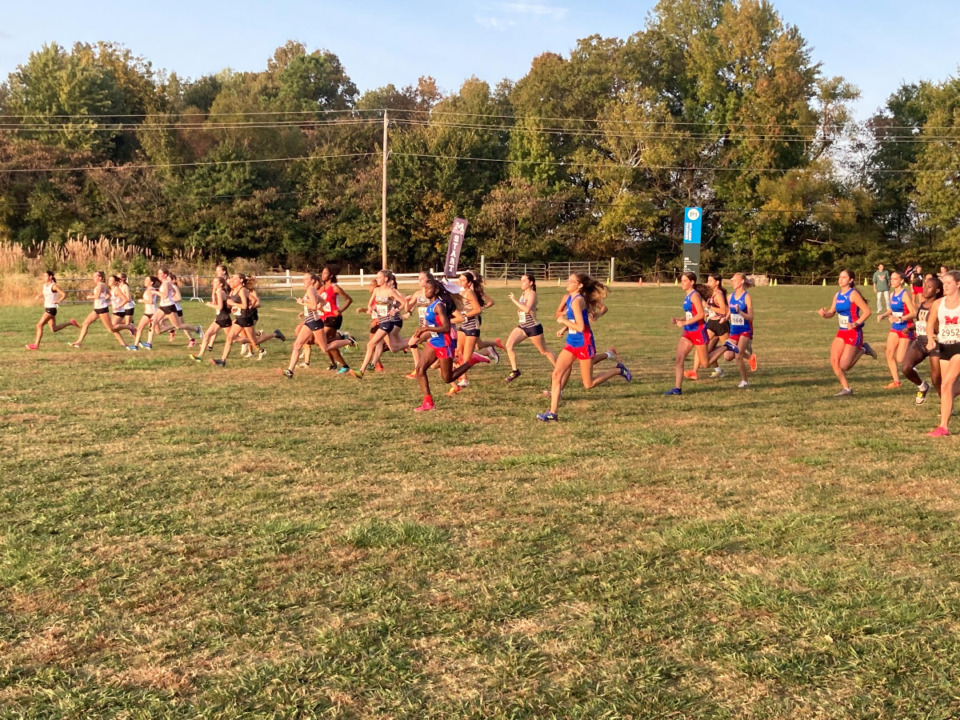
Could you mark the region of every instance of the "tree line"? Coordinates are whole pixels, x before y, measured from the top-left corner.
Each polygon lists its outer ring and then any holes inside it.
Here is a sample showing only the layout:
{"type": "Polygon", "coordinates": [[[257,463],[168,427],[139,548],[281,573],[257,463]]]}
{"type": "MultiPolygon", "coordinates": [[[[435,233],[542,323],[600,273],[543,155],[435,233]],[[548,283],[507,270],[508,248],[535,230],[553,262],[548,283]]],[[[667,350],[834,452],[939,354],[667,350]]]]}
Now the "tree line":
{"type": "Polygon", "coordinates": [[[0,238],[27,245],[82,233],[121,238],[163,255],[197,251],[210,258],[254,257],[295,268],[329,260],[369,267],[379,265],[383,113],[389,121],[388,240],[394,269],[440,266],[453,217],[470,220],[463,256],[522,262],[617,257],[624,273],[674,269],[679,263],[684,206],[704,207],[703,267],[719,271],[744,269],[813,279],[847,265],[860,272],[879,261],[951,264],[960,245],[960,79],[904,84],[866,124],[853,123],[848,106],[859,94],[843,77],[825,77],[801,34],[763,0],[664,0],[652,12],[646,26],[626,39],[590,36],[565,57],[549,52],[536,57],[524,78],[495,85],[471,77],[455,92],[443,94],[428,75],[409,88],[390,85],[360,93],[335,53],[288,41],[257,72],[226,71],[192,80],[161,72],[128,49],[109,43],[43,46],[0,85],[0,238]]]}

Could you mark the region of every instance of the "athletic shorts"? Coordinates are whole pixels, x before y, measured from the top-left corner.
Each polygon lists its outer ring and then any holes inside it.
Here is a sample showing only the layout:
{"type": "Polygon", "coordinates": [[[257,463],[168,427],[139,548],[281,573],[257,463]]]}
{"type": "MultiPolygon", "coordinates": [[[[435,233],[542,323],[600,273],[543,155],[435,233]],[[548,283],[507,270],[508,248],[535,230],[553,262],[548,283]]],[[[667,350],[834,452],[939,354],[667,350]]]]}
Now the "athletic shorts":
{"type": "Polygon", "coordinates": [[[58,308],[53,307],[55,308],[44,308],[44,312],[52,317],[56,317],[58,310],[58,308]]]}
{"type": "Polygon", "coordinates": [[[342,327],[343,319],[341,315],[337,315],[335,316],[331,316],[323,319],[323,326],[326,328],[332,328],[338,330],[342,327]]]}
{"type": "Polygon", "coordinates": [[[148,319],[152,319],[155,313],[147,313],[145,312],[142,316],[148,319]]]}
{"type": "Polygon", "coordinates": [[[254,308],[251,314],[251,319],[254,324],[255,324],[259,322],[259,315],[258,308],[254,308]]]}
{"type": "MultiPolygon", "coordinates": [[[[315,318],[305,322],[305,326],[313,332],[317,332],[323,328],[323,322],[319,318],[315,318]]],[[[251,323],[252,325],[252,318],[251,323]]]]}
{"type": "Polygon", "coordinates": [[[573,347],[569,345],[565,345],[563,349],[571,353],[576,359],[583,360],[590,359],[595,356],[595,348],[592,343],[589,345],[578,347],[573,347]]]}
{"type": "Polygon", "coordinates": [[[921,360],[928,357],[933,358],[940,358],[939,345],[937,344],[931,352],[927,348],[928,337],[924,336],[917,336],[911,344],[912,348],[921,354],[921,360]]]}
{"type": "Polygon", "coordinates": [[[913,340],[915,339],[915,335],[913,330],[907,330],[903,331],[897,330],[891,330],[890,333],[897,335],[899,339],[913,340]]]}
{"type": "Polygon", "coordinates": [[[729,340],[731,342],[735,345],[737,345],[741,336],[746,336],[747,338],[752,339],[753,335],[752,331],[744,331],[746,332],[739,333],[735,335],[730,335],[729,340]]]}
{"type": "Polygon", "coordinates": [[[106,308],[94,308],[94,312],[99,315],[107,314],[110,310],[109,306],[106,308]]]}
{"type": "Polygon", "coordinates": [[[863,343],[863,335],[862,328],[851,328],[838,330],[836,337],[842,339],[845,344],[855,347],[861,347],[863,343]]]}
{"type": "Polygon", "coordinates": [[[708,342],[708,338],[705,327],[698,330],[690,331],[684,331],[682,336],[690,341],[695,346],[705,346],[708,342]]]}
{"type": "Polygon", "coordinates": [[[372,331],[381,330],[389,335],[393,330],[402,328],[403,323],[402,320],[389,320],[378,322],[377,327],[372,331]]]}
{"type": "Polygon", "coordinates": [[[456,348],[450,347],[439,347],[427,344],[427,347],[433,351],[437,359],[452,359],[456,348]]]}
{"type": "Polygon", "coordinates": [[[960,343],[952,343],[948,344],[939,344],[939,355],[942,361],[949,362],[954,357],[960,355],[960,343]]]}
{"type": "Polygon", "coordinates": [[[721,322],[717,320],[709,320],[706,325],[707,329],[713,333],[715,337],[718,337],[729,334],[730,330],[730,326],[729,322],[721,322]]]}
{"type": "Polygon", "coordinates": [[[182,309],[177,308],[175,311],[179,318],[182,319],[183,317],[183,313],[182,309]]]}
{"type": "Polygon", "coordinates": [[[223,313],[218,313],[215,319],[215,323],[221,328],[225,329],[230,327],[232,323],[232,318],[229,312],[223,313]]]}
{"type": "Polygon", "coordinates": [[[918,296],[922,294],[923,288],[922,286],[911,286],[912,290],[912,294],[915,296],[918,296]]]}
{"type": "Polygon", "coordinates": [[[121,319],[125,317],[125,311],[121,310],[122,311],[117,311],[112,313],[114,316],[121,319]]]}
{"type": "Polygon", "coordinates": [[[158,310],[164,315],[171,315],[177,313],[176,307],[173,305],[159,305],[158,310]]]}
{"type": "Polygon", "coordinates": [[[524,332],[527,337],[531,337],[542,336],[544,332],[542,324],[538,324],[530,327],[524,326],[519,326],[520,329],[524,331],[524,332]]]}
{"type": "Polygon", "coordinates": [[[236,317],[234,321],[237,326],[245,328],[249,327],[253,327],[254,322],[252,317],[240,315],[236,317]]]}
{"type": "Polygon", "coordinates": [[[119,313],[117,314],[121,315],[126,316],[133,318],[135,309],[133,308],[125,308],[119,313]]]}

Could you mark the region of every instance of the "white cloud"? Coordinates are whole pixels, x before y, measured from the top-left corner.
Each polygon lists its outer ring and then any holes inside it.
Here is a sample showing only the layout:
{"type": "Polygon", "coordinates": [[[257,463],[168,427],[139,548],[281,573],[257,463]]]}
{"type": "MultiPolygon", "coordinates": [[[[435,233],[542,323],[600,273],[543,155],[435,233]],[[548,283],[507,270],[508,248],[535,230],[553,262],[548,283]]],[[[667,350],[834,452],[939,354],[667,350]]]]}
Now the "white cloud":
{"type": "Polygon", "coordinates": [[[552,18],[557,21],[562,20],[568,12],[568,8],[556,7],[540,2],[529,2],[526,0],[520,0],[516,2],[501,3],[500,6],[506,12],[524,15],[531,15],[539,17],[547,16],[552,18]]]}
{"type": "Polygon", "coordinates": [[[476,22],[483,27],[490,29],[502,31],[508,27],[516,24],[516,22],[512,20],[506,20],[501,18],[490,16],[482,16],[478,15],[474,17],[476,22]]]}
{"type": "Polygon", "coordinates": [[[486,14],[479,14],[475,16],[475,21],[483,27],[502,31],[518,24],[518,17],[539,19],[546,18],[559,22],[563,20],[568,12],[568,8],[553,6],[545,2],[539,2],[528,0],[516,0],[512,2],[501,2],[490,5],[483,5],[480,9],[486,14]]]}

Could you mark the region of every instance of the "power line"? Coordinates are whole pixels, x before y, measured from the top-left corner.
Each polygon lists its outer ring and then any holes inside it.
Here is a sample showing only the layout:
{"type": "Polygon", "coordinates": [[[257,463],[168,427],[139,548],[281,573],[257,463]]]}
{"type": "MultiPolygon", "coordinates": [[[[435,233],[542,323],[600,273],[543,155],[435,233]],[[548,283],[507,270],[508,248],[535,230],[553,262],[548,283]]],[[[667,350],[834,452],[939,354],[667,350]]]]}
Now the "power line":
{"type": "Polygon", "coordinates": [[[380,154],[372,152],[365,152],[361,153],[352,153],[312,156],[238,160],[208,161],[181,163],[155,164],[133,164],[109,166],[90,166],[59,168],[40,168],[0,169],[0,174],[7,173],[77,172],[82,171],[118,171],[163,168],[196,167],[244,164],[254,164],[348,158],[363,157],[380,154]]]}

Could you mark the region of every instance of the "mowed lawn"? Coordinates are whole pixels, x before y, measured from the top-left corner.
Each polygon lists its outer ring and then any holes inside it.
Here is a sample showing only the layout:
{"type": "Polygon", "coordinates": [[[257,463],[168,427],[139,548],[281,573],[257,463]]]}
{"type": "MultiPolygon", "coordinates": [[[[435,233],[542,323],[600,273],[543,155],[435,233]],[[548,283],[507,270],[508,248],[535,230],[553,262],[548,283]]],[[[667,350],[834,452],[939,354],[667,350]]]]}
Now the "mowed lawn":
{"type": "MultiPolygon", "coordinates": [[[[125,353],[96,325],[82,351],[67,347],[76,330],[46,336],[39,353],[24,351],[40,308],[0,308],[0,717],[236,718],[385,717],[951,718],[960,714],[960,532],[958,527],[960,438],[927,439],[937,422],[937,398],[918,408],[908,387],[888,392],[885,363],[865,359],[851,374],[855,397],[838,400],[827,353],[837,322],[818,319],[815,309],[830,302],[832,287],[754,289],[760,367],[749,390],[738,390],[734,365],[725,379],[687,383],[683,398],[668,398],[677,333],[667,320],[678,313],[682,291],[672,288],[614,290],[596,330],[600,347],[617,346],[636,377],[629,386],[618,378],[589,393],[572,381],[556,425],[537,423],[550,368],[528,342],[519,350],[523,377],[506,386],[507,363],[473,370],[470,389],[450,399],[436,380],[437,412],[415,416],[420,399],[407,356],[386,356],[387,373],[335,378],[320,361],[290,382],[277,374],[291,347],[271,342],[264,362],[232,359],[225,370],[189,362],[184,338],[157,341],[154,352],[125,353]]],[[[491,287],[497,306],[484,314],[484,336],[506,335],[517,319],[502,287],[491,287]]],[[[293,331],[297,306],[288,300],[267,303],[262,327],[293,331]]],[[[551,313],[561,294],[556,286],[541,288],[541,308],[552,347],[559,348],[551,313]]],[[[882,355],[887,326],[870,320],[866,333],[882,355]]],[[[213,312],[187,303],[187,320],[208,323],[213,312]]],[[[351,313],[346,327],[365,337],[366,318],[351,313]]],[[[63,307],[60,317],[84,317],[87,307],[63,307]]]]}

